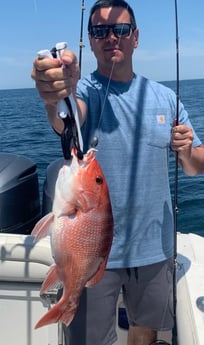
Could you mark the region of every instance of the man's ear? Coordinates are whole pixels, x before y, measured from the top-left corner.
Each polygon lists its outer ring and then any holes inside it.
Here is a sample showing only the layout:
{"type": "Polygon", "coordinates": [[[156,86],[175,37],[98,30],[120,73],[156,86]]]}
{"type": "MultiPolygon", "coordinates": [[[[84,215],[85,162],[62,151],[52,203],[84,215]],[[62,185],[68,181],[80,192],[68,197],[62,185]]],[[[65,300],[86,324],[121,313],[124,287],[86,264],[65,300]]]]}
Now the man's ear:
{"type": "Polygon", "coordinates": [[[89,41],[91,50],[93,51],[92,47],[92,43],[91,36],[92,35],[88,34],[89,41]]]}
{"type": "Polygon", "coordinates": [[[140,29],[136,28],[133,33],[134,35],[134,48],[137,48],[139,43],[139,30],[140,29]]]}

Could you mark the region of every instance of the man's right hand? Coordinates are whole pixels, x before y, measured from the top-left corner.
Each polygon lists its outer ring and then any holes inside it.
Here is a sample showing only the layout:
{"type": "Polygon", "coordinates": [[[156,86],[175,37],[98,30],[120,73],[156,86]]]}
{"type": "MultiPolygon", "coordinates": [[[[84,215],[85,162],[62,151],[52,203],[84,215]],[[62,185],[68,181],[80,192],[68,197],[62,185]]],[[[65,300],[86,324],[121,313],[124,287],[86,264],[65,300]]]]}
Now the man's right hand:
{"type": "Polygon", "coordinates": [[[31,76],[36,82],[36,87],[41,97],[47,105],[55,105],[59,99],[63,99],[72,93],[75,97],[75,92],[77,83],[79,78],[79,67],[76,55],[71,51],[65,51],[62,55],[62,60],[57,59],[45,58],[36,58],[33,64],[33,68],[31,76]]]}

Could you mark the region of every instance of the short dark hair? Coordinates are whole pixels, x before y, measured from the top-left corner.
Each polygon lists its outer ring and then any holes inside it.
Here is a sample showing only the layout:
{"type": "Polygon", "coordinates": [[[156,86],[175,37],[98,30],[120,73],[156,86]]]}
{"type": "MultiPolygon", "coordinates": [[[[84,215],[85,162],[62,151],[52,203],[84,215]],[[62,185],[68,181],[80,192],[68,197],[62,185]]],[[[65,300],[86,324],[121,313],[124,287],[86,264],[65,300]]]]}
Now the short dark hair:
{"type": "Polygon", "coordinates": [[[126,1],[122,0],[97,0],[93,6],[92,7],[90,11],[88,23],[88,31],[90,34],[92,23],[92,16],[98,9],[112,7],[121,7],[127,9],[127,10],[129,13],[130,17],[130,21],[133,27],[133,29],[136,29],[137,25],[136,26],[136,21],[133,9],[130,6],[126,1]]]}

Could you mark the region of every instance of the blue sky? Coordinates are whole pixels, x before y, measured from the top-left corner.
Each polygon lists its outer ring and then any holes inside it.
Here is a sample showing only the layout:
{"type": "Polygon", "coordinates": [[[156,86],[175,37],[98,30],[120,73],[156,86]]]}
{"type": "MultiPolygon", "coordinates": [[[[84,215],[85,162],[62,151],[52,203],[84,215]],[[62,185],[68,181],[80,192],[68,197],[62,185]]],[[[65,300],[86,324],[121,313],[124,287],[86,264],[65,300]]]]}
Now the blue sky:
{"type": "MultiPolygon", "coordinates": [[[[81,0],[60,0],[56,1],[44,0],[7,0],[1,2],[0,21],[1,42],[0,67],[0,89],[35,87],[30,77],[33,60],[38,50],[53,47],[56,42],[67,41],[70,49],[74,50],[78,56],[79,50],[79,45],[81,14],[81,0]]],[[[152,79],[161,81],[168,80],[174,80],[176,76],[175,23],[174,0],[130,0],[129,3],[134,9],[140,33],[139,47],[135,50],[133,62],[135,72],[146,76],[152,79]]],[[[203,18],[204,8],[204,0],[178,0],[179,34],[180,66],[180,79],[204,78],[204,22],[203,18]]],[[[84,41],[82,71],[82,76],[95,68],[95,60],[89,46],[87,38],[87,22],[90,8],[94,2],[93,0],[85,0],[84,23],[84,41]]]]}

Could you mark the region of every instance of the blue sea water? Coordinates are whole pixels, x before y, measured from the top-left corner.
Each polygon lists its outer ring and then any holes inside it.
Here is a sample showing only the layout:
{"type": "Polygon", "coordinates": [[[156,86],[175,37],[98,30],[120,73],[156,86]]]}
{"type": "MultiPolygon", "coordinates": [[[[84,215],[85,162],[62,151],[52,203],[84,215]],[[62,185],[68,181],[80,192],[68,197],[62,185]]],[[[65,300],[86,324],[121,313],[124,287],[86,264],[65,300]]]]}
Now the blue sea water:
{"type": "MultiPolygon", "coordinates": [[[[16,89],[14,90],[0,90],[0,153],[12,153],[29,157],[37,166],[39,179],[40,193],[42,196],[43,183],[45,176],[47,165],[62,156],[60,143],[60,139],[53,131],[49,125],[43,103],[35,89],[16,89]]],[[[203,210],[204,200],[204,174],[194,177],[187,177],[179,168],[178,183],[178,225],[177,230],[184,233],[193,232],[204,236],[204,214],[203,210]]],[[[188,112],[193,126],[201,140],[204,144],[204,96],[203,92],[204,86],[204,79],[180,81],[180,98],[188,112]]],[[[175,161],[172,154],[170,161],[169,171],[171,186],[174,186],[175,172],[175,161]]],[[[175,82],[164,82],[165,85],[175,90],[176,85],[175,82]]],[[[172,188],[172,196],[174,197],[173,192],[172,188]]]]}

